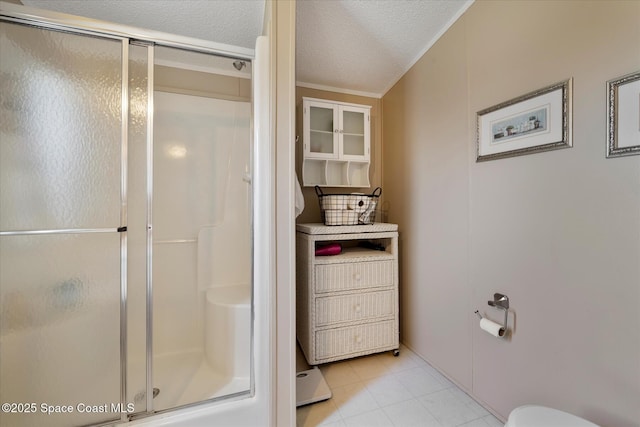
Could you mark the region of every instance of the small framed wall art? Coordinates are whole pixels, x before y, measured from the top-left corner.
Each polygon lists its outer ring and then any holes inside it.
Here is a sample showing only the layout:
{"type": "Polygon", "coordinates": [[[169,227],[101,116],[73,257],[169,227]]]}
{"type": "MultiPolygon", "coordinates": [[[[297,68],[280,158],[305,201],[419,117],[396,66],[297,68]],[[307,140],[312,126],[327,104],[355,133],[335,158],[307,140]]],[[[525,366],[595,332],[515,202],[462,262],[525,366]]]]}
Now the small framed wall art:
{"type": "Polygon", "coordinates": [[[563,148],[568,148],[572,146],[571,125],[571,104],[572,78],[477,112],[477,162],[522,155],[563,148]]]}
{"type": "Polygon", "coordinates": [[[607,98],[608,102],[607,115],[607,158],[640,154],[640,71],[611,80],[607,82],[607,98]]]}

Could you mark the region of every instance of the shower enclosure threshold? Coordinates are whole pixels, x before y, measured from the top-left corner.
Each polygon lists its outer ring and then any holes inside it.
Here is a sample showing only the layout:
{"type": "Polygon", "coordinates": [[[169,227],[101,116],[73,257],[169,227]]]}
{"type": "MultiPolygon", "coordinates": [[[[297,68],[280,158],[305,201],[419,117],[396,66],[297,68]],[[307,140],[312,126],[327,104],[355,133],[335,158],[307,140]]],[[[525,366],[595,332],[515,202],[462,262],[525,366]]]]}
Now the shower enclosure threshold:
{"type": "Polygon", "coordinates": [[[195,350],[187,352],[161,355],[154,358],[154,387],[162,391],[154,400],[154,410],[159,411],[235,393],[249,390],[250,386],[249,377],[233,377],[216,372],[209,366],[203,351],[195,350]]]}

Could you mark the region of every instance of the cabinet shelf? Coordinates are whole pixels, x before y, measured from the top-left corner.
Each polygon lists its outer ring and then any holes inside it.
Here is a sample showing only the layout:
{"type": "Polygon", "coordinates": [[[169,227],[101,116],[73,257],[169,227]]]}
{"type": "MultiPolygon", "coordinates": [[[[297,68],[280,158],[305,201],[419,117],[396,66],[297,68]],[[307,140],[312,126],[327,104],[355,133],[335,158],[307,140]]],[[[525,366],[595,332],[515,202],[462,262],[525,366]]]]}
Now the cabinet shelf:
{"type": "Polygon", "coordinates": [[[365,188],[370,186],[369,181],[369,163],[365,161],[354,161],[322,159],[304,159],[303,164],[303,178],[304,186],[315,186],[352,187],[365,188]]]}

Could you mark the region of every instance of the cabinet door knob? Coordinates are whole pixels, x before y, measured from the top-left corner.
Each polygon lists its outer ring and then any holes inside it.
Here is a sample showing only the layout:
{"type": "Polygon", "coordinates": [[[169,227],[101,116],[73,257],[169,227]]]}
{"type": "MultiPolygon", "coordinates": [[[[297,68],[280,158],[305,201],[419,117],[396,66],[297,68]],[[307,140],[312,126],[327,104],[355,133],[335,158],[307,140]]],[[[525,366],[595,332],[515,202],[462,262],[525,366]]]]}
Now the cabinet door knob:
{"type": "Polygon", "coordinates": [[[334,133],[338,133],[340,131],[338,129],[334,129],[334,133]]]}

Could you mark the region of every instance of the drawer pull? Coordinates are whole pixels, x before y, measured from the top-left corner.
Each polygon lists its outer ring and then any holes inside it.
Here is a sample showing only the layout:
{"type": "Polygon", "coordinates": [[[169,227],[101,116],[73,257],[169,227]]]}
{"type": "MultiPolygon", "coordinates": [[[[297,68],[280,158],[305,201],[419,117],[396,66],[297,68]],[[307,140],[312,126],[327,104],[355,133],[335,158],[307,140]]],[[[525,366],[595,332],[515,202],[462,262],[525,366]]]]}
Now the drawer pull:
{"type": "Polygon", "coordinates": [[[357,313],[360,313],[361,311],[361,306],[360,304],[356,304],[354,307],[354,311],[357,313]]]}
{"type": "Polygon", "coordinates": [[[361,273],[358,272],[353,275],[354,280],[356,281],[360,281],[361,279],[361,273]]]}
{"type": "Polygon", "coordinates": [[[362,342],[362,337],[360,335],[356,335],[355,338],[355,342],[359,344],[362,342]]]}

